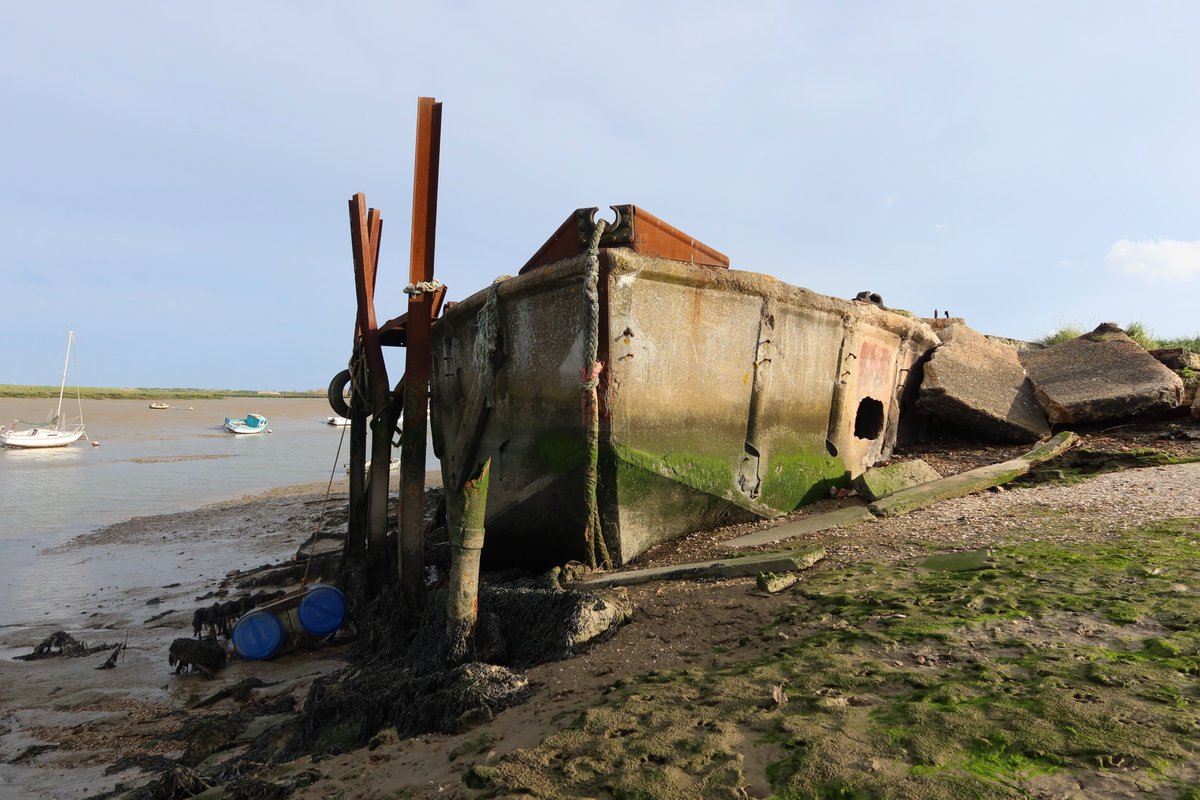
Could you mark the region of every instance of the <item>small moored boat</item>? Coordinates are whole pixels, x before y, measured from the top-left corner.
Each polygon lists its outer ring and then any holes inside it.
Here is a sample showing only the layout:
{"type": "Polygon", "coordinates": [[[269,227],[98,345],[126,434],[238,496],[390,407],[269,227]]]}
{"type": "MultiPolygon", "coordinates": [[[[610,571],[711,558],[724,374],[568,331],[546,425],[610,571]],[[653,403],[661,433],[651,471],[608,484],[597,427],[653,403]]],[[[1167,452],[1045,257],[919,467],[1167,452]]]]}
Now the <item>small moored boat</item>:
{"type": "Polygon", "coordinates": [[[81,399],[80,404],[79,417],[70,421],[64,420],[62,416],[62,404],[74,337],[73,331],[69,331],[66,357],[61,382],[57,409],[47,422],[31,423],[21,423],[15,420],[13,429],[8,429],[0,425],[0,444],[12,449],[38,449],[63,447],[72,444],[86,435],[82,418],[81,399]],[[26,424],[30,426],[22,429],[15,428],[19,424],[26,424]]]}
{"type": "MultiPolygon", "coordinates": [[[[398,470],[400,463],[400,458],[396,457],[391,457],[389,464],[389,472],[395,472],[398,470]]],[[[371,465],[371,460],[367,460],[364,465],[364,469],[369,472],[371,465]]],[[[344,469],[346,473],[350,473],[350,463],[344,464],[344,469]]]]}
{"type": "Polygon", "coordinates": [[[239,419],[226,418],[224,422],[224,428],[229,431],[236,434],[255,434],[268,432],[267,423],[267,418],[258,414],[247,414],[245,418],[239,419]]]}
{"type": "Polygon", "coordinates": [[[340,427],[349,426],[351,423],[350,419],[340,416],[331,416],[326,418],[326,424],[333,426],[338,426],[340,427]]]}
{"type": "Polygon", "coordinates": [[[150,409],[158,410],[162,410],[167,409],[171,406],[164,402],[153,402],[148,405],[150,409]]]}

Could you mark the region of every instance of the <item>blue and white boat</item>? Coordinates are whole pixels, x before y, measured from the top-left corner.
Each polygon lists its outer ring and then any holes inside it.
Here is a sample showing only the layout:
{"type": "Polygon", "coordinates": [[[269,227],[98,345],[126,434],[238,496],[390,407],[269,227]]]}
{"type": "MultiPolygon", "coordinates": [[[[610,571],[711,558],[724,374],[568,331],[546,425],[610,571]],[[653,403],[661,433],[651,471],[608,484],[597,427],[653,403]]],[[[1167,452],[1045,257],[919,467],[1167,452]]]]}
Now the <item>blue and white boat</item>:
{"type": "Polygon", "coordinates": [[[229,431],[236,434],[256,434],[270,431],[267,427],[267,418],[258,414],[251,413],[246,415],[244,419],[236,419],[226,418],[224,424],[224,428],[229,431]]]}

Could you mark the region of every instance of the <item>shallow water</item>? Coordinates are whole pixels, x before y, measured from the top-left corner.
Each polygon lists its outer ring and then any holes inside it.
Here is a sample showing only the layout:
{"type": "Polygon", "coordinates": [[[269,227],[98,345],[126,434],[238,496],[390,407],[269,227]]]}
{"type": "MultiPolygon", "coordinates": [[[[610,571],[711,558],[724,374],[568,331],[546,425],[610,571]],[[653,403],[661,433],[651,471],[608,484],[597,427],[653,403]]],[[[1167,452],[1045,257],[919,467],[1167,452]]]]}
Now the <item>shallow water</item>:
{"type": "MultiPolygon", "coordinates": [[[[146,401],[122,400],[84,401],[83,411],[89,439],[101,442],[96,448],[84,440],[70,447],[28,451],[0,448],[0,625],[28,618],[82,580],[89,567],[78,558],[44,552],[80,534],[133,517],[182,511],[279,487],[342,480],[348,455],[348,429],[323,424],[332,412],[324,399],[235,398],[227,400],[184,401],[192,405],[152,411],[146,401]],[[266,415],[271,433],[235,436],[221,427],[225,417],[243,417],[248,411],[266,415]]],[[[56,401],[0,399],[0,421],[44,419],[56,401]]],[[[91,555],[94,571],[113,578],[124,572],[135,572],[146,553],[112,553],[106,565],[99,554],[91,555]]],[[[430,448],[426,465],[438,466],[430,448]]]]}

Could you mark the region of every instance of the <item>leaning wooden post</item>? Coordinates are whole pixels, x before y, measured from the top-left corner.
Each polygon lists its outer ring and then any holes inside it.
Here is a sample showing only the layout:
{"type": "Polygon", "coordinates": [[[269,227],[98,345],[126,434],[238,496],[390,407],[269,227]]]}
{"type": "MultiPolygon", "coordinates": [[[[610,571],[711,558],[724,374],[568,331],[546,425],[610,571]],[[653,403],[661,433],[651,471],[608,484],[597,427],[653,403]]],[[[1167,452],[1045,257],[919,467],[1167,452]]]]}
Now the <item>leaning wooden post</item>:
{"type": "Polygon", "coordinates": [[[476,477],[467,481],[460,492],[447,492],[447,520],[451,549],[451,564],[448,584],[447,623],[448,661],[452,664],[460,663],[466,659],[474,634],[478,611],[478,593],[480,558],[485,536],[485,516],[490,474],[490,459],[488,459],[476,477]]]}
{"type": "Polygon", "coordinates": [[[409,298],[407,317],[405,383],[401,440],[401,486],[398,553],[400,582],[410,617],[416,619],[424,605],[424,571],[423,550],[425,462],[431,347],[432,311],[435,297],[434,256],[441,119],[441,103],[423,96],[418,103],[417,135],[414,173],[412,226],[409,298]]]}

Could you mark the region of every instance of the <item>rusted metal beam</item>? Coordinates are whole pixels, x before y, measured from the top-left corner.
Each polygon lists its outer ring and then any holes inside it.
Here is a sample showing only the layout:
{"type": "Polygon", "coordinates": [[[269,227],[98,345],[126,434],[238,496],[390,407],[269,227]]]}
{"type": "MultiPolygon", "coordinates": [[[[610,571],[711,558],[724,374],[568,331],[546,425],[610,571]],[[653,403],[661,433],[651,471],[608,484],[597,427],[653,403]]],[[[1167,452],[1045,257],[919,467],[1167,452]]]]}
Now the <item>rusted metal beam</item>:
{"type": "Polygon", "coordinates": [[[409,613],[416,616],[424,604],[424,580],[423,545],[426,433],[431,351],[431,330],[434,292],[426,290],[433,280],[440,148],[441,104],[433,98],[423,97],[418,100],[413,196],[409,299],[406,330],[406,359],[403,425],[401,440],[401,489],[398,556],[401,586],[409,613]]]}
{"type": "MultiPolygon", "coordinates": [[[[728,257],[649,213],[631,204],[609,206],[616,214],[616,220],[605,231],[600,241],[600,247],[626,247],[641,255],[689,263],[700,266],[728,268],[730,261],[728,257]]],[[[591,233],[596,228],[595,218],[598,208],[578,208],[551,236],[521,269],[520,274],[585,252],[591,233]]]]}
{"type": "MultiPolygon", "coordinates": [[[[407,312],[386,322],[379,327],[381,344],[385,347],[407,347],[407,324],[408,316],[407,312]]],[[[440,314],[446,292],[445,286],[438,285],[432,292],[431,311],[431,319],[437,319],[440,314]]]]}
{"type": "Polygon", "coordinates": [[[348,552],[361,553],[365,548],[368,592],[372,596],[380,589],[390,568],[386,542],[388,485],[390,476],[391,441],[390,390],[374,308],[374,297],[382,229],[382,217],[377,209],[367,209],[364,194],[358,193],[349,202],[352,247],[354,258],[357,305],[357,329],[356,356],[360,351],[363,358],[351,367],[356,379],[352,402],[351,431],[351,499],[348,552]],[[371,416],[371,471],[365,476],[367,415],[371,416]]]}

